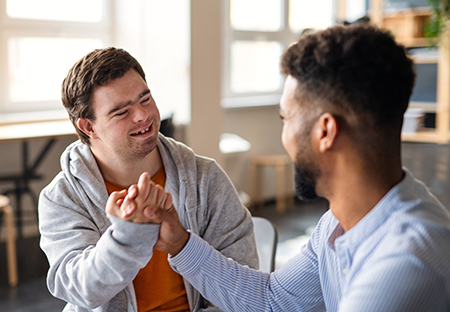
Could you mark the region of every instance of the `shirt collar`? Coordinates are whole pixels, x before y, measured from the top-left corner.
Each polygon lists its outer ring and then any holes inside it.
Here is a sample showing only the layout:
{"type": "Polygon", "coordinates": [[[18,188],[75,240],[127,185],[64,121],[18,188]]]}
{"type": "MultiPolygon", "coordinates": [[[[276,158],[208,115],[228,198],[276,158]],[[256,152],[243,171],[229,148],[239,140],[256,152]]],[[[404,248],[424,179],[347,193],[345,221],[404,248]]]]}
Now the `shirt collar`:
{"type": "Polygon", "coordinates": [[[394,209],[398,209],[401,205],[397,204],[401,202],[401,195],[409,189],[411,189],[414,179],[407,168],[403,168],[404,176],[402,180],[388,191],[388,192],[355,226],[345,233],[339,223],[330,236],[329,239],[330,246],[334,249],[335,246],[350,249],[355,249],[373,233],[384,224],[386,220],[392,213],[394,209]]]}

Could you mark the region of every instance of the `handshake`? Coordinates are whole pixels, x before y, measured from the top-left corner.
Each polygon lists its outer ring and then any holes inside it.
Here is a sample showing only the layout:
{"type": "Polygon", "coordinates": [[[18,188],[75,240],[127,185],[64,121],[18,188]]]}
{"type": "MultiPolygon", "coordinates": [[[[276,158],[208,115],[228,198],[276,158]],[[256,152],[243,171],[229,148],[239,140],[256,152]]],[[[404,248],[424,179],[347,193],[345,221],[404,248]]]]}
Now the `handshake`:
{"type": "Polygon", "coordinates": [[[173,206],[171,194],[167,193],[160,185],[156,185],[151,179],[150,175],[146,172],[141,174],[137,184],[133,184],[126,190],[111,193],[108,199],[106,207],[106,212],[111,215],[126,221],[137,223],[144,223],[161,224],[158,240],[154,246],[155,249],[169,253],[172,257],[179,253],[178,252],[182,250],[189,238],[189,234],[183,227],[179,221],[177,212],[173,206]]]}

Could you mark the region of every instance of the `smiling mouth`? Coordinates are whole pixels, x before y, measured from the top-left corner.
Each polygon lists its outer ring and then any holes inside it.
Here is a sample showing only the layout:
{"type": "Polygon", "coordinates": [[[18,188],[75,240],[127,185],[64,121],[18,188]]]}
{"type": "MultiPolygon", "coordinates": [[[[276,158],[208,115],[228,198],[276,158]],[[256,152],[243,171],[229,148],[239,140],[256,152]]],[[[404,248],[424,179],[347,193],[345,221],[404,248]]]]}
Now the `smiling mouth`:
{"type": "Polygon", "coordinates": [[[131,134],[131,136],[135,136],[141,134],[143,134],[149,131],[150,131],[151,126],[149,126],[149,127],[141,131],[134,133],[131,134]]]}

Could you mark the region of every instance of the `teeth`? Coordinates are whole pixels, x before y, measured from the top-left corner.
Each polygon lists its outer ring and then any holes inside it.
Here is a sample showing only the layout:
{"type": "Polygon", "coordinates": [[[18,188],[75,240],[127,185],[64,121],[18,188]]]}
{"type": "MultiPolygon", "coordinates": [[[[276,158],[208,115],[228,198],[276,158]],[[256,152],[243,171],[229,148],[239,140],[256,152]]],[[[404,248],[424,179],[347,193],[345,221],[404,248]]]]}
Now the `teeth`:
{"type": "Polygon", "coordinates": [[[150,126],[149,128],[145,129],[134,134],[132,135],[142,134],[149,131],[150,130],[150,126]]]}

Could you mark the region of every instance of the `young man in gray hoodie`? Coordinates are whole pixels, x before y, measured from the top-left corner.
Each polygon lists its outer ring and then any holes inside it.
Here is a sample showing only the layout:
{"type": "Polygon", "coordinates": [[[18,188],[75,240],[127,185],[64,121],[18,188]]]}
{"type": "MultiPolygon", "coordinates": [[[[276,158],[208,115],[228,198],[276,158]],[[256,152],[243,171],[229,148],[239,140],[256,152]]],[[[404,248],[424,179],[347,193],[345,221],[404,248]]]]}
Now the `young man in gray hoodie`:
{"type": "Polygon", "coordinates": [[[114,191],[126,192],[130,185],[137,183],[142,173],[172,195],[172,199],[184,227],[202,237],[224,255],[244,265],[257,268],[258,261],[251,217],[247,209],[242,205],[230,180],[214,160],[196,155],[190,148],[159,133],[160,117],[158,109],[145,80],[145,75],[139,63],[126,51],[114,48],[96,50],[86,55],[71,68],[62,85],[62,100],[80,139],[66,148],[61,157],[62,170],[41,193],[39,203],[39,224],[41,236],[41,247],[47,256],[50,266],[47,278],[48,288],[54,296],[68,302],[64,311],[148,311],[166,309],[174,311],[220,311],[217,307],[202,298],[196,290],[169,266],[166,254],[152,249],[158,238],[159,226],[155,224],[143,224],[138,220],[107,216],[105,209],[109,194],[114,191]]]}

